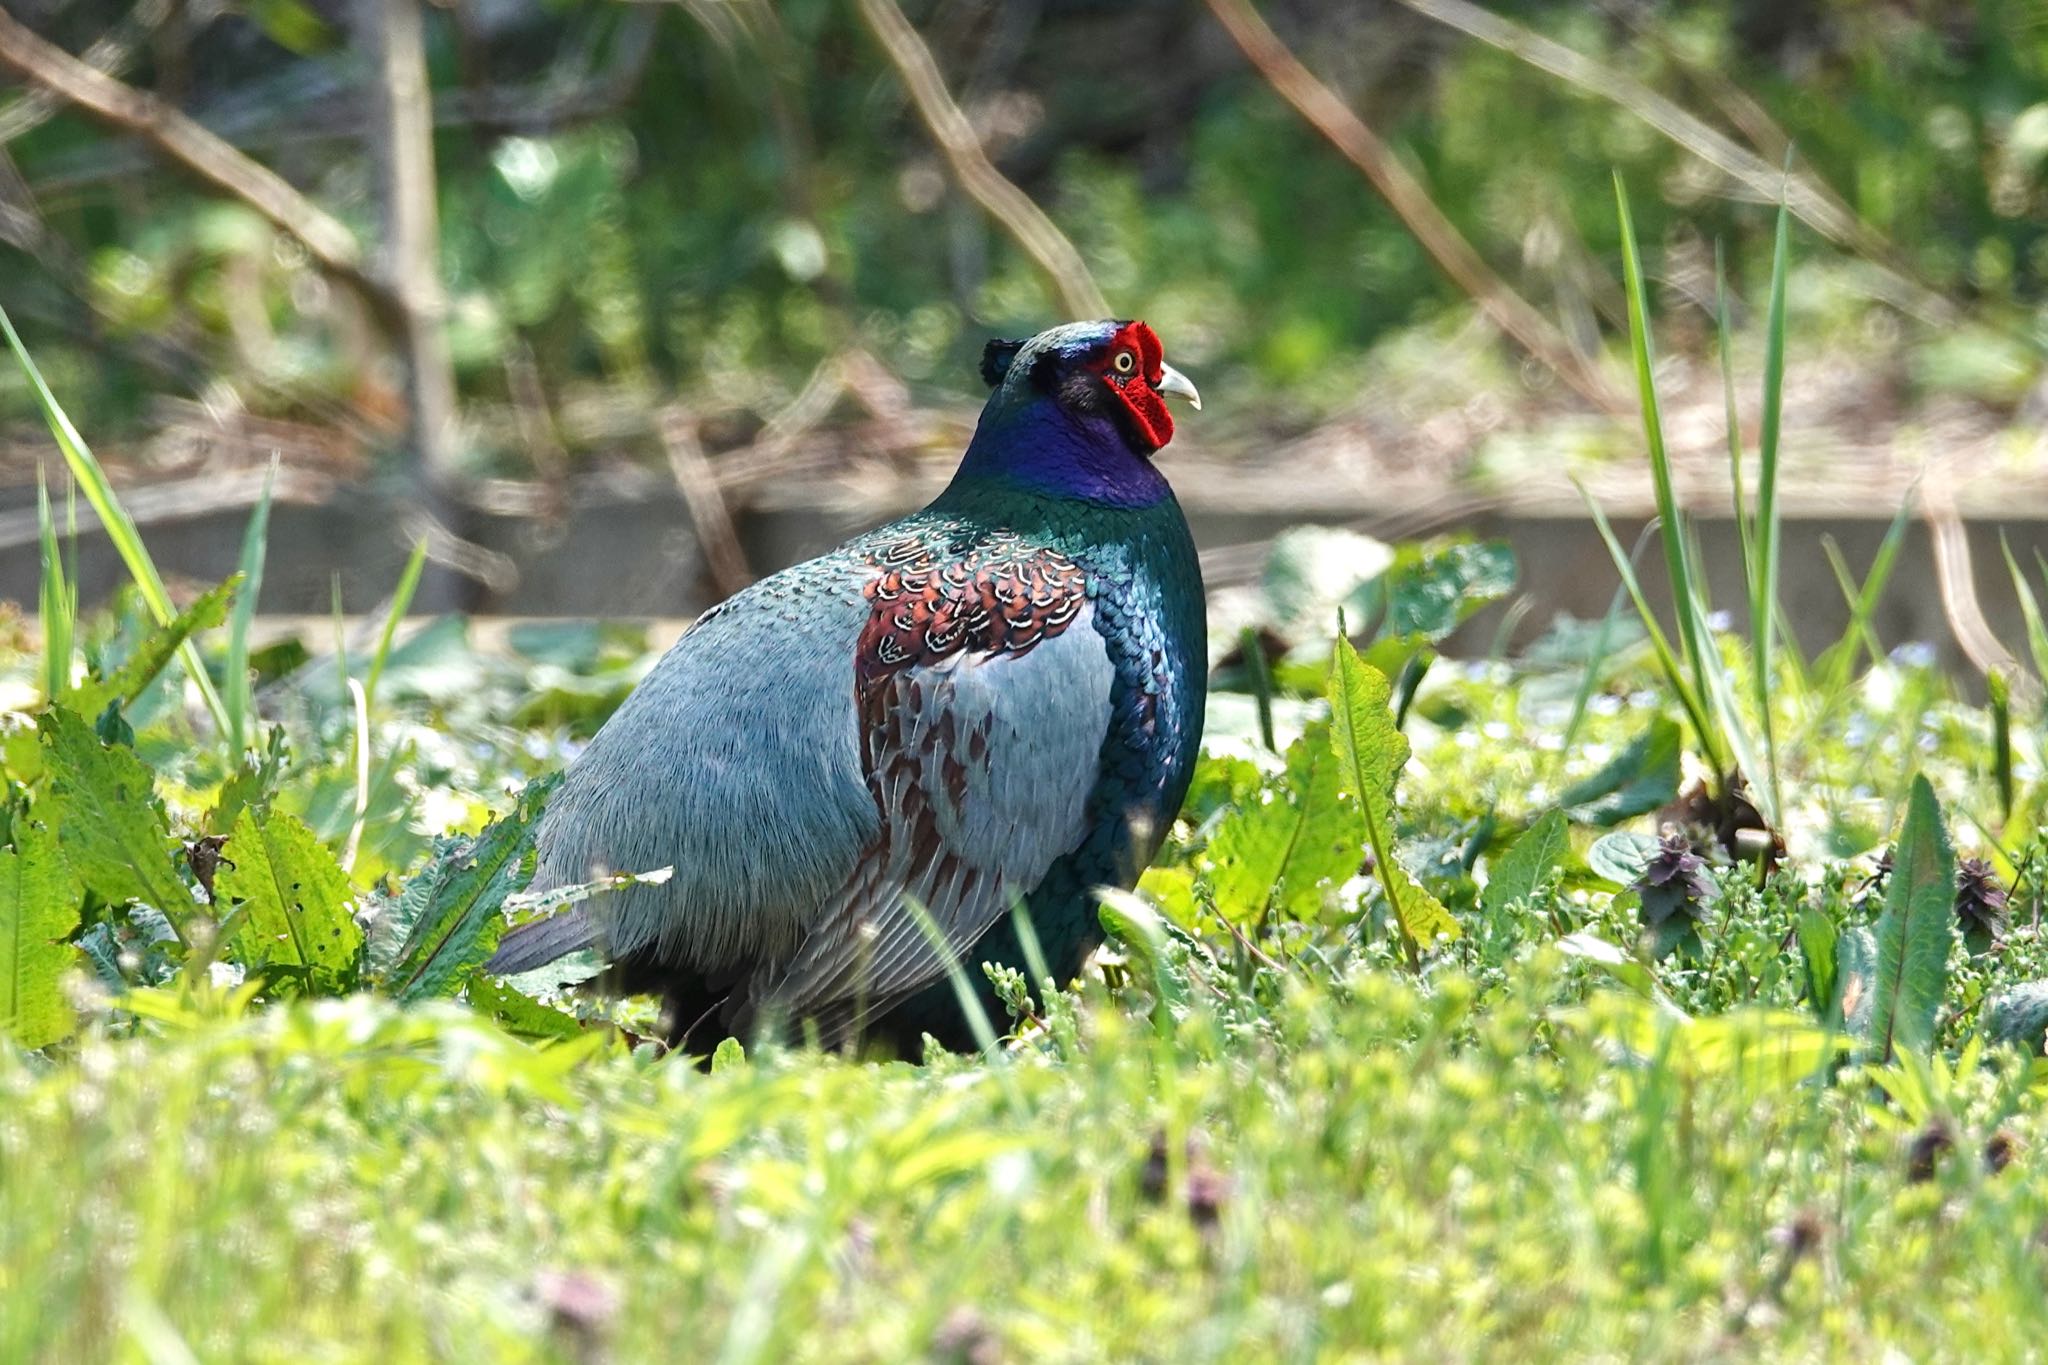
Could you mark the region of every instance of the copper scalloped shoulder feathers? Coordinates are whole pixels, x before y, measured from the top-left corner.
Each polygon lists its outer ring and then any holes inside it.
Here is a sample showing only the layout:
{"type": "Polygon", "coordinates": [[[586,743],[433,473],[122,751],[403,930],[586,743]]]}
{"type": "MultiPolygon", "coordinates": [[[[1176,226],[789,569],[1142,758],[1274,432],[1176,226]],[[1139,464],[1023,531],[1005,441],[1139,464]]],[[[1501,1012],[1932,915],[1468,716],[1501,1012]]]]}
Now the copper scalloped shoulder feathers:
{"type": "Polygon", "coordinates": [[[965,652],[1021,656],[1044,640],[1062,633],[1087,603],[1087,572],[1063,554],[999,530],[955,549],[916,535],[882,545],[870,558],[878,573],[863,589],[871,610],[857,647],[856,684],[863,697],[890,674],[965,652]]]}

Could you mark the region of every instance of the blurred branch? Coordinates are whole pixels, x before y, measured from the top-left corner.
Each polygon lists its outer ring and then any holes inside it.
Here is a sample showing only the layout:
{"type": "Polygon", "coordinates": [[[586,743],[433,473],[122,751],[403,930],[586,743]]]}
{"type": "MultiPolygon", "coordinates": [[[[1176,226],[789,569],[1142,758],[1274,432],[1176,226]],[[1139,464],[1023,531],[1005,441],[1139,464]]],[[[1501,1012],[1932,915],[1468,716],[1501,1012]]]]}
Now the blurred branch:
{"type": "Polygon", "coordinates": [[[144,141],[185,170],[243,202],[278,227],[298,238],[324,269],[357,289],[380,309],[390,307],[390,293],[364,271],[355,234],[272,171],[249,158],[181,112],[153,96],[125,85],[41,38],[0,9],[0,68],[9,69],[116,129],[144,141]]]}
{"type": "MultiPolygon", "coordinates": [[[[1651,46],[1695,83],[1729,123],[1739,130],[1757,152],[1776,165],[1784,165],[1793,148],[1793,139],[1759,102],[1719,70],[1696,59],[1691,49],[1672,38],[1665,25],[1627,0],[1602,0],[1601,9],[1611,20],[1624,26],[1639,40],[1651,46]]],[[[1841,203],[1840,196],[1811,168],[1808,173],[1823,192],[1841,203]]]]}
{"type": "Polygon", "coordinates": [[[404,367],[409,432],[428,491],[452,482],[456,473],[456,401],[452,365],[443,328],[444,302],[440,273],[431,94],[426,69],[420,0],[355,0],[359,42],[370,60],[375,83],[366,91],[369,119],[366,141],[376,173],[383,242],[383,275],[388,283],[394,313],[387,321],[404,367]]]}
{"type": "Polygon", "coordinates": [[[567,81],[556,73],[531,84],[478,85],[445,92],[437,101],[433,113],[435,127],[468,126],[486,133],[545,134],[610,115],[625,106],[637,92],[651,56],[659,11],[649,7],[632,9],[620,24],[610,55],[603,68],[567,81]]]}
{"type": "Polygon", "coordinates": [[[1990,627],[1978,599],[1968,534],[1954,501],[1954,475],[1939,461],[1921,485],[1922,512],[1931,534],[1937,581],[1944,614],[1965,656],[1986,676],[1996,672],[2025,677],[2026,673],[1990,627]]]}
{"type": "Polygon", "coordinates": [[[934,58],[894,0],[859,0],[860,11],[905,85],[925,125],[965,192],[1022,246],[1053,284],[1063,307],[1073,318],[1100,318],[1112,315],[1109,306],[1076,248],[1035,203],[990,162],[968,118],[949,95],[934,58]]]}
{"type": "MultiPolygon", "coordinates": [[[[481,585],[488,593],[502,596],[514,590],[520,581],[519,566],[510,556],[456,535],[428,509],[417,503],[395,503],[396,542],[409,545],[426,540],[428,561],[481,585]]],[[[444,600],[459,601],[459,596],[451,588],[443,591],[444,600]]]]}
{"type": "Polygon", "coordinates": [[[1405,7],[1505,52],[1630,112],[1696,157],[1745,185],[1764,202],[1776,203],[1782,195],[1792,213],[1827,238],[1872,260],[1894,275],[1913,301],[1907,306],[1934,321],[1953,318],[1954,308],[1944,297],[1905,276],[1887,239],[1862,221],[1847,204],[1814,178],[1773,166],[1637,80],[1466,0],[1399,0],[1405,7]]]}
{"type": "Polygon", "coordinates": [[[699,441],[695,421],[680,405],[672,405],[659,414],[658,432],[678,490],[691,517],[716,592],[721,598],[739,591],[754,580],[721,487],[699,441]]]}
{"type": "Polygon", "coordinates": [[[1626,398],[1608,382],[1594,362],[1574,349],[1564,335],[1490,268],[1436,205],[1422,185],[1377,136],[1342,100],[1307,69],[1245,0],[1208,0],[1209,7],[1259,72],[1295,110],[1358,167],[1450,279],[1478,303],[1491,322],[1595,406],[1620,415],[1632,410],[1626,398]]]}
{"type": "MultiPolygon", "coordinates": [[[[142,0],[116,27],[92,43],[80,56],[82,64],[110,76],[117,76],[132,62],[136,50],[161,26],[172,11],[172,0],[142,0]]],[[[33,89],[0,112],[0,144],[15,140],[48,120],[62,105],[62,100],[46,89],[33,89]]]]}

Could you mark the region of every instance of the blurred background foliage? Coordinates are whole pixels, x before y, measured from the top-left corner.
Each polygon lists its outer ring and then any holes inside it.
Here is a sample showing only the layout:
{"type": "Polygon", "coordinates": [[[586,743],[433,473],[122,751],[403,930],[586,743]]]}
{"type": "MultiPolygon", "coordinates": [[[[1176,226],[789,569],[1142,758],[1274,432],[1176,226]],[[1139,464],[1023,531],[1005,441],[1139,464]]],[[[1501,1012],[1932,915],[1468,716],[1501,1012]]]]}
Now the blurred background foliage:
{"type": "MultiPolygon", "coordinates": [[[[659,462],[631,413],[674,398],[745,433],[795,397],[816,365],[857,345],[929,402],[971,400],[981,340],[1036,330],[1063,311],[1044,276],[960,191],[855,6],[830,0],[659,4],[453,0],[425,11],[449,347],[463,413],[461,461],[476,474],[556,477],[595,453],[659,462]]],[[[991,157],[1074,240],[1116,312],[1151,319],[1179,361],[1230,402],[1202,439],[1239,456],[1342,411],[1373,375],[1444,402],[1477,385],[1544,402],[1556,379],[1504,346],[1467,347],[1448,371],[1443,344],[1474,311],[1362,177],[1273,93],[1204,7],[1161,0],[912,0],[906,8],[991,157]]],[[[2038,419],[2048,323],[2048,14],[2037,3],[1852,0],[1555,3],[1491,0],[1491,10],[1663,95],[1768,160],[1817,176],[1853,208],[1883,258],[1809,239],[1793,282],[1793,351],[1868,364],[1901,409],[1943,395],[2038,419]]],[[[0,297],[55,386],[105,446],[149,432],[158,394],[347,433],[338,445],[388,460],[398,454],[405,393],[373,317],[264,217],[169,170],[142,147],[9,79],[0,96],[0,297]]],[[[1394,149],[1478,252],[1582,351],[1618,361],[1625,339],[1610,175],[1633,185],[1670,351],[1711,349],[1715,243],[1724,248],[1738,330],[1767,281],[1771,206],[1617,104],[1397,3],[1294,3],[1263,5],[1265,19],[1394,149]]],[[[360,92],[368,79],[346,0],[7,0],[15,17],[71,53],[122,43],[121,78],[184,109],[375,243],[378,213],[360,92]]],[[[0,376],[0,418],[28,445],[33,404],[12,369],[0,376]]]]}

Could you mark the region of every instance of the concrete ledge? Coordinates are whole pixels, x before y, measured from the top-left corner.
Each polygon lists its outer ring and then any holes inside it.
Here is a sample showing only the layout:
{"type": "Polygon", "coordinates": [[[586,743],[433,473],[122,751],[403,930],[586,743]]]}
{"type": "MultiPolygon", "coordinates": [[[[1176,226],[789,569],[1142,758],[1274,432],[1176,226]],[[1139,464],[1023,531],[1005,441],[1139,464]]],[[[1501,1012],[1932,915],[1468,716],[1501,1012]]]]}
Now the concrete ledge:
{"type": "MultiPolygon", "coordinates": [[[[669,487],[623,491],[616,486],[582,488],[555,521],[471,511],[461,533],[517,571],[496,589],[441,569],[416,609],[537,617],[689,617],[715,601],[685,507],[669,487]]],[[[1319,515],[1300,507],[1231,511],[1207,500],[1193,504],[1190,517],[1211,584],[1247,580],[1259,571],[1260,543],[1287,526],[1315,520],[1342,523],[1390,540],[1456,529],[1508,540],[1517,555],[1529,608],[1515,631],[1519,640],[1537,634],[1560,612],[1590,618],[1606,610],[1617,580],[1605,550],[1584,514],[1556,508],[1505,509],[1437,495],[1393,498],[1366,515],[1319,515]]],[[[327,614],[337,573],[345,612],[370,612],[387,598],[410,548],[400,513],[381,492],[343,487],[325,502],[275,505],[261,610],[270,615],[327,614]]],[[[1849,614],[1822,551],[1823,537],[1832,537],[1858,576],[1868,570],[1893,511],[1873,506],[1867,514],[1806,515],[1784,523],[1781,599],[1793,629],[1809,653],[1836,639],[1849,614]]],[[[848,535],[898,513],[874,501],[809,507],[779,497],[770,508],[739,513],[738,531],[755,572],[766,573],[828,549],[848,535]]],[[[1884,644],[1929,641],[1957,668],[1966,664],[1946,618],[1928,529],[1915,521],[1873,625],[1884,644]]],[[[1998,544],[2003,531],[2023,566],[2048,553],[2048,510],[2028,509],[1999,524],[1973,519],[1966,527],[1978,597],[1992,632],[2016,657],[2026,658],[2023,623],[1998,544]]],[[[144,527],[145,537],[165,574],[194,583],[216,582],[234,570],[247,513],[238,506],[144,527]]],[[[1732,520],[1710,515],[1697,524],[1714,601],[1743,620],[1738,542],[1732,520]]],[[[95,525],[80,532],[75,573],[83,602],[98,602],[126,581],[126,570],[95,525]]],[[[40,571],[35,544],[0,547],[0,596],[33,607],[40,571]]],[[[1654,602],[1666,598],[1661,555],[1645,553],[1639,569],[1654,602]]],[[[1484,648],[1502,608],[1495,608],[1463,634],[1469,648],[1484,648]]],[[[1640,516],[1617,518],[1614,528],[1628,545],[1644,523],[1640,516]]]]}

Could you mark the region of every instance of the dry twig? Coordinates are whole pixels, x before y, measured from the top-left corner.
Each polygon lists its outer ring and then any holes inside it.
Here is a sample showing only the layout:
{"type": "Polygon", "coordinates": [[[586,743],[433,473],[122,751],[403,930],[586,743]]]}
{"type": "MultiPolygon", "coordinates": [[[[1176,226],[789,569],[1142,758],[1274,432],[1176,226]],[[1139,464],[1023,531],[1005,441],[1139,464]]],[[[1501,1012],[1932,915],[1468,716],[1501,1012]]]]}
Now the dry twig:
{"type": "Polygon", "coordinates": [[[1987,676],[1996,671],[2011,677],[2028,676],[1992,630],[1979,603],[1967,531],[1955,505],[1952,476],[1937,463],[1921,485],[1922,513],[1929,527],[1942,606],[1954,636],[1968,660],[1987,676]]]}
{"type": "Polygon", "coordinates": [[[1473,298],[1498,328],[1595,406],[1619,415],[1632,409],[1591,360],[1574,349],[1564,335],[1490,268],[1430,198],[1427,191],[1360,117],[1301,63],[1246,0],[1208,0],[1209,6],[1254,66],[1295,110],[1359,168],[1452,281],[1473,298]]]}
{"type": "Polygon", "coordinates": [[[1018,242],[1051,281],[1066,311],[1076,319],[1110,317],[1110,308],[1075,246],[1027,195],[999,172],[988,158],[968,118],[950,96],[932,54],[893,0],[859,0],[859,9],[910,94],[925,125],[966,193],[1018,242]]]}
{"type": "Polygon", "coordinates": [[[421,0],[356,0],[357,35],[376,75],[365,141],[375,167],[383,240],[383,277],[388,281],[390,308],[384,320],[404,367],[408,431],[430,498],[459,479],[455,380],[444,328],[445,298],[440,274],[432,102],[425,60],[421,0]]]}
{"type": "Polygon", "coordinates": [[[127,86],[41,38],[0,8],[0,64],[122,132],[140,138],[183,169],[245,203],[278,227],[298,238],[324,269],[358,290],[382,312],[393,304],[390,292],[365,272],[355,234],[276,174],[246,156],[189,117],[154,96],[127,86]]]}
{"type": "Polygon", "coordinates": [[[1817,179],[1773,166],[1641,82],[1466,0],[1400,0],[1407,8],[1516,57],[1579,88],[1622,107],[1696,157],[1733,178],[1765,202],[1774,203],[1783,196],[1791,213],[1831,240],[1862,255],[1887,270],[1910,310],[1937,321],[1952,317],[1955,309],[1944,297],[1905,276],[1893,262],[1897,257],[1887,239],[1863,222],[1849,206],[1817,179]]]}
{"type": "Polygon", "coordinates": [[[690,514],[714,587],[722,598],[751,584],[753,577],[719,482],[698,440],[695,421],[679,405],[664,409],[659,420],[659,433],[675,483],[690,514]]]}

